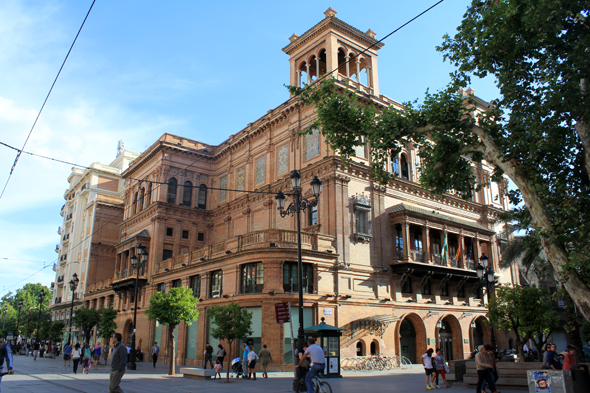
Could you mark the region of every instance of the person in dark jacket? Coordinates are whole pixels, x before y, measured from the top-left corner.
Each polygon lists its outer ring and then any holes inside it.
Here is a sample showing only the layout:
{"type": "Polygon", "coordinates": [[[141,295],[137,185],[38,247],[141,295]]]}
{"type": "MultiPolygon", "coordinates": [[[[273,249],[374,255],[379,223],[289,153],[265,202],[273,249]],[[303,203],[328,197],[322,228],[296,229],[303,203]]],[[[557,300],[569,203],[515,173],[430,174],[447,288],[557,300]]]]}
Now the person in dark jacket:
{"type": "Polygon", "coordinates": [[[559,359],[559,356],[556,351],[557,349],[556,344],[552,344],[551,346],[551,350],[547,355],[547,360],[549,368],[550,369],[556,370],[560,370],[562,369],[562,365],[559,359]]]}
{"type": "MultiPolygon", "coordinates": [[[[13,367],[13,358],[10,345],[4,341],[4,337],[0,335],[0,372],[3,372],[4,362],[6,358],[6,363],[8,374],[14,374],[13,367]]],[[[2,377],[0,377],[0,382],[1,384],[2,377]]]]}
{"type": "Polygon", "coordinates": [[[114,345],[112,351],[113,355],[112,356],[111,365],[110,382],[109,393],[125,393],[119,386],[126,369],[127,357],[127,351],[125,346],[121,342],[123,336],[119,333],[115,333],[113,340],[114,345]]]}

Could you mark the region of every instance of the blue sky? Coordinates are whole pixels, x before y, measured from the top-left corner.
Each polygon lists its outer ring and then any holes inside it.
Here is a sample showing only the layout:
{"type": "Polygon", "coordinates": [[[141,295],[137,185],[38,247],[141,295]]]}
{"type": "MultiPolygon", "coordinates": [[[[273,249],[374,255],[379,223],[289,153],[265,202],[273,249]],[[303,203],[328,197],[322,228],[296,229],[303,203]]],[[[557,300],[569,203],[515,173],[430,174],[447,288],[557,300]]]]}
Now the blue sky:
{"type": "MultiPolygon", "coordinates": [[[[128,150],[141,152],[166,131],[210,144],[218,144],[288,98],[289,69],[288,56],[281,51],[293,33],[301,34],[324,18],[323,11],[332,6],[338,13],[337,17],[362,31],[373,30],[380,39],[436,2],[391,0],[362,3],[355,1],[168,1],[128,1],[98,0],[93,9],[25,150],[85,165],[95,162],[108,163],[115,159],[117,140],[124,139],[128,150]]],[[[0,3],[0,113],[0,142],[21,147],[90,4],[91,0],[61,1],[25,1],[5,0],[0,3]]],[[[55,245],[60,240],[56,230],[63,220],[59,214],[71,167],[23,155],[0,203],[0,265],[4,274],[0,275],[0,296],[30,281],[48,285],[56,276],[48,267],[27,280],[46,263],[56,261],[55,245]]],[[[434,91],[445,86],[453,69],[435,49],[445,33],[454,34],[469,3],[465,0],[447,0],[385,41],[378,58],[380,92],[400,102],[423,97],[427,87],[434,91]]],[[[15,157],[14,152],[0,146],[0,184],[4,185],[15,157]]],[[[498,93],[491,79],[472,83],[477,95],[486,100],[494,99],[498,93]]]]}

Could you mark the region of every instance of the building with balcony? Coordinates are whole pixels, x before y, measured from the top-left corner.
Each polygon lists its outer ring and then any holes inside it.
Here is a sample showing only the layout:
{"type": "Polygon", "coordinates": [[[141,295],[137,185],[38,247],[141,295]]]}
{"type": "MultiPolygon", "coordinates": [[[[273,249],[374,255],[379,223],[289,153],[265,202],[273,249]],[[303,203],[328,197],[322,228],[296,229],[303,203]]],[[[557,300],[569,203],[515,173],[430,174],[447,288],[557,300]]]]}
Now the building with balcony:
{"type": "MultiPolygon", "coordinates": [[[[302,214],[304,326],[316,325],[324,317],[326,323],[345,329],[340,348],[328,348],[344,357],[374,353],[406,356],[416,363],[428,347],[443,347],[446,359],[462,359],[490,336],[475,268],[482,253],[488,255],[500,282],[516,282],[518,271],[499,269],[499,214],[507,208],[506,182],[489,184],[467,201],[449,193],[443,199],[419,187],[419,155],[410,145],[390,161],[389,170],[399,175],[383,187],[370,180],[370,146],[357,149],[356,158],[347,166],[327,145],[319,133],[299,134],[315,121],[316,111],[294,97],[258,118],[217,147],[166,133],[136,159],[122,175],[126,182],[124,215],[111,278],[86,288],[85,306],[99,308],[112,304],[119,311],[117,322],[126,343],[130,343],[133,329],[137,328],[137,345],[146,353],[154,340],[160,343],[164,362],[167,349],[167,327],[148,320],[144,313],[152,294],[179,286],[189,287],[199,300],[200,318],[189,326],[182,324],[176,328],[177,360],[180,364],[201,365],[206,341],[216,347],[207,313],[209,307],[234,301],[253,312],[252,337],[248,338],[258,350],[263,342],[273,351],[276,367],[288,371],[292,358],[289,327],[275,324],[274,303],[288,301],[298,306],[296,218],[281,218],[273,199],[277,192],[291,190],[290,171],[297,170],[301,172],[303,194],[311,196],[309,183],[315,175],[324,182],[318,205],[302,214]],[[139,291],[134,294],[135,272],[130,262],[139,242],[149,251],[148,262],[139,273],[139,291]],[[135,296],[138,302],[137,326],[132,326],[135,296]]],[[[364,97],[370,97],[378,106],[402,108],[401,104],[379,93],[376,52],[382,47],[371,30],[363,32],[337,19],[335,10],[327,10],[324,19],[301,36],[293,35],[283,51],[290,56],[290,83],[312,82],[330,70],[338,68],[337,78],[364,97]],[[373,44],[372,48],[345,66],[336,67],[373,44]]],[[[480,164],[472,166],[476,176],[488,179],[493,168],[480,164]]],[[[499,334],[498,345],[502,348],[507,337],[499,334]]],[[[292,315],[297,327],[298,313],[292,315]]]]}
{"type": "MultiPolygon", "coordinates": [[[[94,163],[87,169],[73,168],[68,180],[69,187],[64,194],[66,203],[60,210],[64,222],[57,230],[61,242],[56,247],[56,251],[59,255],[58,260],[54,267],[56,277],[52,300],[49,307],[53,320],[63,320],[66,325],[65,340],[69,331],[70,309],[73,301],[74,309],[83,306],[83,295],[87,287],[110,277],[114,267],[115,245],[119,238],[119,224],[123,218],[123,196],[125,188],[120,175],[139,154],[125,151],[121,141],[118,154],[115,160],[109,165],[94,163]],[[75,273],[80,280],[76,291],[72,293],[69,283],[75,273]]],[[[73,327],[74,342],[79,340],[77,329],[73,327]]]]}

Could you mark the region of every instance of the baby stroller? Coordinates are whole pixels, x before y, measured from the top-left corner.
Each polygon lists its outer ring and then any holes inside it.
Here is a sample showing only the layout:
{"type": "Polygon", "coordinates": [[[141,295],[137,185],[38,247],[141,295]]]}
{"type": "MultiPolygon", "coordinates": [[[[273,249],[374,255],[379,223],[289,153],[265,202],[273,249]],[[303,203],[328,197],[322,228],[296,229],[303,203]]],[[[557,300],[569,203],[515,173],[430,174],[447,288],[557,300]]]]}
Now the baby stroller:
{"type": "Polygon", "coordinates": [[[240,358],[236,358],[232,360],[231,371],[236,374],[236,378],[238,378],[244,373],[243,371],[242,362],[240,358]]]}

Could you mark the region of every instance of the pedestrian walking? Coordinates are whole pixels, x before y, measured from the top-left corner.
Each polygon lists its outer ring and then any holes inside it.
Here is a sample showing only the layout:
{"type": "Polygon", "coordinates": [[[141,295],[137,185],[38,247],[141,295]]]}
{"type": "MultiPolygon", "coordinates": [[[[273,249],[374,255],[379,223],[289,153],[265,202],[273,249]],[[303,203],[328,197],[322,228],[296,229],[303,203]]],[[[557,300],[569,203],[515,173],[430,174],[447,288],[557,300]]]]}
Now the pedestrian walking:
{"type": "Polygon", "coordinates": [[[304,359],[308,357],[311,361],[312,365],[305,379],[308,393],[314,393],[314,387],[312,381],[318,373],[323,371],[325,367],[325,358],[323,349],[318,345],[315,344],[315,339],[309,337],[308,342],[309,345],[300,359],[298,366],[302,366],[301,365],[304,359]]]}
{"type": "Polygon", "coordinates": [[[27,343],[26,346],[26,356],[28,357],[30,353],[31,347],[30,343],[27,343]]]}
{"type": "Polygon", "coordinates": [[[545,351],[543,354],[543,363],[542,368],[545,369],[549,369],[548,358],[547,360],[548,355],[551,350],[551,344],[549,343],[547,343],[545,347],[545,351]]]}
{"type": "Polygon", "coordinates": [[[441,349],[437,349],[436,351],[436,355],[434,356],[436,373],[436,385],[435,385],[438,389],[438,385],[439,381],[438,380],[439,376],[441,376],[444,383],[447,388],[451,387],[452,385],[448,383],[447,384],[446,378],[445,367],[445,363],[444,359],[442,355],[442,351],[441,349]]]}
{"type": "Polygon", "coordinates": [[[221,372],[223,367],[222,363],[223,362],[218,359],[214,367],[215,373],[214,379],[216,379],[218,375],[221,380],[221,372]]]}
{"type": "Polygon", "coordinates": [[[35,361],[36,361],[38,356],[39,356],[40,348],[40,344],[39,342],[35,342],[33,345],[33,356],[35,361]]]}
{"type": "Polygon", "coordinates": [[[72,351],[73,369],[74,374],[77,374],[77,371],[81,356],[80,349],[80,344],[76,343],[72,351]]]}
{"type": "MultiPolygon", "coordinates": [[[[3,370],[5,359],[6,361],[7,370],[8,374],[14,374],[13,365],[14,367],[12,353],[10,345],[4,341],[4,336],[0,335],[0,374],[3,370]]],[[[2,377],[0,377],[0,384],[2,380],[2,377]]]]}
{"type": "Polygon", "coordinates": [[[99,362],[101,355],[101,354],[102,349],[100,343],[97,342],[96,346],[94,347],[93,358],[93,366],[94,370],[97,370],[97,365],[99,362]]]}
{"type": "Polygon", "coordinates": [[[265,343],[262,350],[258,353],[261,362],[262,368],[263,378],[268,378],[267,368],[269,363],[272,362],[272,356],[270,350],[267,349],[267,345],[265,343]]]}
{"type": "Polygon", "coordinates": [[[107,342],[104,346],[102,350],[105,364],[105,367],[108,363],[109,351],[110,349],[108,341],[107,342]]]}
{"type": "Polygon", "coordinates": [[[299,380],[305,378],[309,370],[310,364],[309,356],[305,355],[305,351],[307,350],[308,344],[304,342],[303,351],[303,352],[298,354],[299,364],[297,368],[296,367],[297,372],[297,376],[299,380]]]}
{"type": "Polygon", "coordinates": [[[65,354],[63,355],[64,361],[64,367],[66,367],[66,363],[67,361],[67,366],[68,368],[71,364],[71,354],[72,348],[69,342],[64,346],[63,353],[65,354]]]}
{"type": "Polygon", "coordinates": [[[426,387],[428,390],[435,389],[434,382],[436,375],[435,369],[433,365],[432,356],[434,352],[433,348],[429,348],[426,353],[422,355],[422,362],[425,370],[426,376],[426,387]]]}
{"type": "Polygon", "coordinates": [[[83,360],[82,364],[83,366],[83,373],[89,374],[90,367],[92,358],[92,352],[91,348],[89,344],[84,344],[83,356],[83,360]]]}
{"type": "Polygon", "coordinates": [[[256,364],[256,360],[258,359],[258,355],[255,353],[254,346],[252,345],[247,348],[249,348],[248,357],[248,378],[246,379],[251,379],[256,380],[256,372],[255,368],[256,364]]]}
{"type": "Polygon", "coordinates": [[[246,343],[243,343],[242,346],[244,352],[243,353],[242,360],[243,378],[245,379],[247,378],[248,360],[248,355],[249,351],[248,346],[246,343]]]}
{"type": "MultiPolygon", "coordinates": [[[[488,362],[492,365],[492,369],[489,371],[492,373],[492,377],[495,383],[497,381],[499,377],[497,371],[496,366],[495,347],[489,344],[484,344],[484,348],[486,351],[486,356],[488,360],[488,362]]],[[[482,384],[482,392],[485,392],[486,385],[487,383],[485,379],[484,380],[482,384]]]]}
{"type": "Polygon", "coordinates": [[[212,360],[213,347],[207,342],[206,345],[204,353],[205,355],[204,365],[203,368],[207,369],[207,362],[209,362],[211,366],[212,370],[214,367],[212,360]]]}
{"type": "Polygon", "coordinates": [[[501,393],[497,391],[493,375],[493,363],[490,361],[491,359],[483,345],[478,346],[479,351],[475,358],[477,372],[478,374],[478,380],[476,389],[476,393],[481,393],[484,380],[486,381],[493,393],[501,393]]]}
{"type": "Polygon", "coordinates": [[[154,342],[153,346],[151,350],[151,355],[153,363],[153,366],[155,369],[157,361],[159,355],[160,349],[157,342],[154,342]]]}
{"type": "Polygon", "coordinates": [[[119,333],[115,333],[113,340],[114,345],[113,348],[113,354],[111,362],[110,384],[109,389],[109,393],[125,393],[119,386],[122,378],[125,372],[127,360],[127,351],[125,346],[121,343],[122,339],[122,335],[119,333]]]}
{"type": "Polygon", "coordinates": [[[218,346],[217,354],[216,352],[217,358],[223,366],[223,362],[225,357],[225,351],[224,347],[220,344],[218,346]]]}

